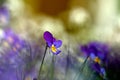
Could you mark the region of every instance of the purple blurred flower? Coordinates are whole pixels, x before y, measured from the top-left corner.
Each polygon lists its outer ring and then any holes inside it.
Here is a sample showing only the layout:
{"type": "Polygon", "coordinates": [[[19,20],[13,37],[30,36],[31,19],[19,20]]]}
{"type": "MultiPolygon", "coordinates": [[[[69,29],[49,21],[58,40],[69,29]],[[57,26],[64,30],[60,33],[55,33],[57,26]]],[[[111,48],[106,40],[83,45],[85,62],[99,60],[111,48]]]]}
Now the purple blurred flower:
{"type": "Polygon", "coordinates": [[[40,47],[38,47],[37,43],[32,42],[32,43],[25,40],[21,38],[10,29],[6,29],[5,31],[4,29],[4,36],[0,46],[1,49],[2,47],[2,51],[0,51],[0,80],[26,80],[24,79],[23,79],[26,75],[32,73],[27,71],[31,70],[31,68],[35,68],[35,63],[36,65],[37,61],[39,61],[40,54],[38,53],[41,51],[40,47]],[[5,47],[8,46],[10,47],[5,47]]]}
{"type": "Polygon", "coordinates": [[[24,48],[26,43],[25,44],[25,40],[22,39],[17,35],[10,29],[6,29],[4,33],[4,40],[9,44],[12,49],[12,50],[16,52],[17,51],[19,51],[24,48]]]}
{"type": "Polygon", "coordinates": [[[98,42],[91,42],[86,45],[82,45],[81,47],[81,50],[84,54],[85,52],[85,55],[89,56],[91,60],[92,60],[98,63],[101,63],[101,59],[104,63],[105,62],[107,58],[107,54],[109,53],[109,47],[105,44],[98,42]]]}
{"type": "MultiPolygon", "coordinates": [[[[15,69],[8,69],[0,73],[0,80],[21,80],[21,77],[20,79],[21,75],[17,75],[17,73],[15,69]]],[[[8,67],[9,67],[9,66],[8,65],[8,67]]]]}
{"type": "Polygon", "coordinates": [[[0,8],[0,23],[7,24],[9,21],[10,15],[9,17],[9,12],[7,8],[8,7],[3,6],[1,7],[0,8]]]}
{"type": "Polygon", "coordinates": [[[57,48],[61,47],[62,43],[62,41],[60,40],[56,40],[50,32],[46,31],[46,33],[45,31],[43,36],[47,44],[47,45],[50,49],[53,54],[59,54],[61,51],[57,48]]]}
{"type": "Polygon", "coordinates": [[[103,65],[106,64],[107,60],[107,56],[110,51],[109,47],[105,44],[104,43],[96,42],[91,42],[85,45],[82,45],[81,48],[81,50],[84,54],[85,52],[85,56],[86,54],[90,59],[92,61],[91,65],[92,69],[99,73],[103,78],[105,77],[106,73],[104,68],[103,65]]]}

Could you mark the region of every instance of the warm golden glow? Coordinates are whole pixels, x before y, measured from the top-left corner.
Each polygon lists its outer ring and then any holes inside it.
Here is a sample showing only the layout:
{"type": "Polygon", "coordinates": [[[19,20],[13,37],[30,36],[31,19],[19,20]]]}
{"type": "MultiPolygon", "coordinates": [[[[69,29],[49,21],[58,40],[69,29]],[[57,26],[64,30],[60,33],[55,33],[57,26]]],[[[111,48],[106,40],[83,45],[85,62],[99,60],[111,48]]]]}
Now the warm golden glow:
{"type": "Polygon", "coordinates": [[[89,15],[85,9],[83,8],[77,7],[79,8],[76,8],[70,11],[69,17],[70,21],[70,22],[80,25],[78,24],[82,24],[86,22],[84,21],[88,21],[87,20],[89,16],[89,15]]]}
{"type": "Polygon", "coordinates": [[[69,1],[70,0],[25,0],[26,3],[29,4],[30,7],[32,7],[34,12],[38,14],[42,12],[43,13],[50,15],[54,15],[53,16],[57,15],[62,12],[66,10],[67,9],[67,5],[69,1]]]}

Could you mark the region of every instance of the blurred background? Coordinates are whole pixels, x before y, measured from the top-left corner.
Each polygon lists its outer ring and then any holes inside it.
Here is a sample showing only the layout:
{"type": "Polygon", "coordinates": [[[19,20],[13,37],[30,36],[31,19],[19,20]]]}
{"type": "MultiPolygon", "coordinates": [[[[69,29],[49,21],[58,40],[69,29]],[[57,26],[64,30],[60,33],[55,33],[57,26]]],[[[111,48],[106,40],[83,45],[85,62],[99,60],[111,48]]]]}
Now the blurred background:
{"type": "MultiPolygon", "coordinates": [[[[83,62],[84,58],[85,57],[77,57],[78,53],[78,45],[86,43],[92,41],[97,41],[104,42],[114,47],[119,46],[120,42],[120,0],[0,0],[0,6],[6,6],[10,12],[10,20],[8,24],[7,24],[3,26],[0,22],[0,36],[1,34],[1,30],[7,27],[9,27],[23,39],[27,40],[31,42],[35,42],[41,46],[41,52],[45,51],[44,50],[44,46],[43,35],[44,31],[50,31],[57,39],[61,39],[63,41],[62,52],[58,58],[58,61],[64,62],[59,57],[66,58],[62,56],[66,56],[68,52],[67,52],[69,49],[73,63],[77,60],[76,64],[80,63],[78,62],[83,62]]],[[[63,76],[64,70],[59,73],[59,68],[56,72],[61,75],[63,77],[54,80],[64,80],[64,74],[63,76]]],[[[75,71],[71,70],[69,71],[73,73],[74,76],[75,71]]],[[[31,79],[24,79],[27,80],[33,80],[31,79]]],[[[83,80],[88,80],[86,79],[80,79],[83,80]]],[[[38,63],[37,67],[39,65],[39,61],[38,63]]],[[[118,50],[118,53],[116,52],[117,55],[119,52],[118,50]]],[[[76,65],[73,66],[76,68],[76,65]]],[[[56,77],[58,77],[57,74],[56,77]]],[[[70,80],[69,77],[68,80],[70,80]]],[[[49,54],[48,57],[49,59],[49,54]]],[[[47,64],[47,59],[46,62],[47,64]]],[[[47,80],[49,79],[44,79],[47,80]]]]}
{"type": "Polygon", "coordinates": [[[13,29],[17,32],[22,35],[23,33],[23,37],[28,37],[32,39],[39,39],[42,35],[43,32],[47,30],[47,31],[51,31],[54,35],[64,40],[64,43],[67,43],[68,39],[65,37],[69,37],[69,41],[72,41],[72,43],[77,42],[75,43],[86,42],[92,40],[100,40],[111,43],[118,43],[120,42],[119,35],[119,28],[120,24],[119,15],[120,10],[119,9],[120,6],[119,5],[120,1],[118,0],[105,0],[107,1],[101,0],[33,0],[35,1],[31,0],[2,0],[1,3],[2,4],[3,3],[9,8],[11,16],[10,24],[13,29]],[[114,36],[114,41],[113,39],[114,36]]]}

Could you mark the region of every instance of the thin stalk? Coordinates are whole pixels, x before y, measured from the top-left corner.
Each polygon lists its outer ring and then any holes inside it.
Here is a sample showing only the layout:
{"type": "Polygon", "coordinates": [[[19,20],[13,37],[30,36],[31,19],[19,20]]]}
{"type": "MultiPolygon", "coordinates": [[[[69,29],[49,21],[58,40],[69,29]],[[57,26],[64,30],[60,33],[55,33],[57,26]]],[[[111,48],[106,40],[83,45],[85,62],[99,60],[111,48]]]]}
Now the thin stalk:
{"type": "Polygon", "coordinates": [[[88,55],[87,57],[80,68],[80,71],[79,71],[77,75],[76,73],[76,76],[72,79],[74,80],[78,80],[80,76],[80,72],[82,73],[83,70],[87,61],[89,57],[88,55]],[[78,77],[77,78],[77,76],[78,76],[78,77]]]}
{"type": "MultiPolygon", "coordinates": [[[[50,69],[51,71],[50,66],[52,65],[49,65],[48,71],[46,77],[47,78],[51,77],[49,75],[50,69]]],[[[51,53],[49,48],[49,55],[51,53]]]]}
{"type": "Polygon", "coordinates": [[[40,76],[42,68],[44,61],[46,54],[47,49],[47,45],[46,45],[44,53],[41,64],[39,71],[38,80],[40,80],[40,76]]]}
{"type": "Polygon", "coordinates": [[[65,75],[65,80],[67,80],[68,73],[69,65],[69,54],[70,56],[69,45],[68,47],[68,53],[66,59],[66,66],[65,73],[66,77],[65,75]]]}
{"type": "Polygon", "coordinates": [[[53,53],[52,60],[52,64],[51,65],[52,67],[51,72],[51,76],[50,80],[54,80],[54,70],[55,60],[54,62],[55,57],[53,53]]]}

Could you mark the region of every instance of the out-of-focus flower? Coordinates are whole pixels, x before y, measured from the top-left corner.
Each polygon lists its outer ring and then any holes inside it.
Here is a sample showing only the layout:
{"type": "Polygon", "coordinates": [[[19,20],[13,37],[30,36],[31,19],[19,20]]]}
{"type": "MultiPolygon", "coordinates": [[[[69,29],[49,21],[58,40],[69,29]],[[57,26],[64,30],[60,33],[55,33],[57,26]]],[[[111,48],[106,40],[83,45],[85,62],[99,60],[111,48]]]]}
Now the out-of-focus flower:
{"type": "Polygon", "coordinates": [[[90,57],[90,59],[91,59],[95,62],[99,63],[102,61],[100,60],[105,61],[106,61],[107,57],[107,55],[109,52],[109,47],[105,44],[98,42],[91,42],[86,45],[82,45],[81,47],[81,51],[84,53],[86,53],[84,54],[90,57]]]}
{"type": "Polygon", "coordinates": [[[25,40],[22,39],[17,35],[10,29],[6,29],[4,32],[4,42],[5,46],[8,46],[8,43],[10,45],[13,51],[19,51],[23,48],[24,48],[26,43],[25,40]]]}
{"type": "Polygon", "coordinates": [[[41,49],[40,49],[36,43],[32,42],[33,43],[26,41],[28,40],[25,40],[21,38],[10,29],[6,29],[8,30],[3,30],[3,35],[4,33],[3,39],[1,43],[0,48],[2,48],[2,51],[0,51],[0,80],[24,80],[23,78],[28,74],[30,74],[30,72],[27,72],[33,68],[35,68],[35,64],[36,64],[40,56],[40,54],[39,54],[41,49]]]}
{"type": "Polygon", "coordinates": [[[3,24],[8,24],[10,16],[9,17],[9,12],[7,8],[7,7],[2,6],[1,8],[0,6],[0,23],[3,24]]]}
{"type": "Polygon", "coordinates": [[[92,62],[91,64],[92,68],[93,69],[97,72],[104,78],[106,74],[106,72],[103,66],[105,63],[106,65],[107,59],[107,55],[110,51],[108,46],[105,44],[98,42],[91,42],[85,45],[82,45],[81,47],[81,51],[87,55],[90,59],[92,62]]]}
{"type": "Polygon", "coordinates": [[[60,40],[56,40],[50,32],[46,31],[46,33],[45,31],[43,36],[47,44],[47,45],[50,49],[53,54],[59,54],[61,51],[57,48],[61,47],[62,43],[62,41],[60,40]]]}

